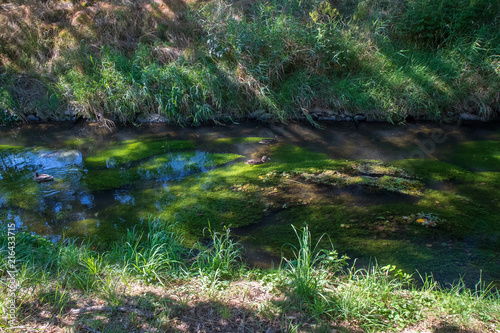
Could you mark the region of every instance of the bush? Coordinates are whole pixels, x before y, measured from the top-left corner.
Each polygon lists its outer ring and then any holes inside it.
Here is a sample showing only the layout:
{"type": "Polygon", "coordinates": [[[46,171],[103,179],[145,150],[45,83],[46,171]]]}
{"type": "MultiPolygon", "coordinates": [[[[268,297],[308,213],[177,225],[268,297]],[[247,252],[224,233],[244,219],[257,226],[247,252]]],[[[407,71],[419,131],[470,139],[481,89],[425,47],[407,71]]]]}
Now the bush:
{"type": "Polygon", "coordinates": [[[498,26],[497,18],[500,13],[500,5],[498,1],[493,0],[408,0],[406,12],[403,15],[399,28],[401,37],[420,44],[427,44],[436,47],[452,43],[457,38],[472,35],[474,35],[484,27],[490,25],[496,24],[498,26]]]}

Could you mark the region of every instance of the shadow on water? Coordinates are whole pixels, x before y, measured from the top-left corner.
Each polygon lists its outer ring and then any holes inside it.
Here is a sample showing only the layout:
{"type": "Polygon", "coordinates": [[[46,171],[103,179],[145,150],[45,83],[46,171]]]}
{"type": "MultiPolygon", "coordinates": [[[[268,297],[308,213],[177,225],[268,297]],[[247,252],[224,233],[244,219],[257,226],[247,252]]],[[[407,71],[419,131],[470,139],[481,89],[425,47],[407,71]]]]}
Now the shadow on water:
{"type": "MultiPolygon", "coordinates": [[[[362,185],[354,185],[343,187],[335,187],[322,185],[308,186],[301,186],[301,184],[294,183],[294,187],[288,189],[288,195],[293,195],[305,204],[312,201],[322,200],[333,206],[352,207],[367,207],[391,203],[403,203],[414,204],[418,202],[419,198],[409,195],[385,191],[374,190],[362,185]]],[[[276,267],[280,266],[281,256],[276,255],[276,251],[270,250],[266,250],[262,243],[256,241],[255,235],[260,231],[267,228],[279,225],[287,227],[291,225],[290,221],[283,220],[278,215],[286,209],[275,209],[270,211],[255,223],[245,226],[232,229],[231,232],[235,237],[244,247],[246,251],[244,257],[250,266],[265,269],[276,267]]]]}

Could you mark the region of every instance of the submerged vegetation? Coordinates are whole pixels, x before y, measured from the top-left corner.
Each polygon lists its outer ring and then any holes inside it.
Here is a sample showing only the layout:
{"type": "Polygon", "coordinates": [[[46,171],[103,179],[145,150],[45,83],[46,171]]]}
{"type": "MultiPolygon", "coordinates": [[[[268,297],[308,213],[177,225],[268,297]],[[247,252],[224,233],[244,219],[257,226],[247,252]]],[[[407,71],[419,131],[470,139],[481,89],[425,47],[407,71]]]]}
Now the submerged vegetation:
{"type": "MultiPolygon", "coordinates": [[[[340,331],[399,331],[405,328],[414,330],[448,328],[495,333],[500,327],[500,294],[495,288],[480,281],[471,289],[460,282],[443,289],[431,276],[413,276],[405,273],[394,266],[373,265],[365,269],[345,268],[347,258],[340,256],[331,245],[323,250],[318,249],[319,240],[313,238],[307,227],[294,230],[297,238],[292,243],[293,255],[284,260],[278,269],[265,271],[249,268],[241,261],[242,247],[231,238],[229,231],[219,233],[208,229],[210,242],[189,247],[184,246],[182,235],[175,231],[175,226],[162,220],[149,218],[147,232],[132,229],[108,251],[96,251],[90,243],[68,239],[55,244],[41,237],[20,231],[16,236],[17,267],[15,297],[16,327],[12,327],[5,321],[0,321],[0,327],[11,331],[30,332],[39,329],[60,329],[114,331],[154,330],[183,332],[194,330],[233,332],[242,327],[251,331],[329,332],[334,328],[340,331]]],[[[9,266],[4,256],[7,246],[7,238],[2,230],[0,241],[2,254],[1,269],[5,273],[9,266]]],[[[8,298],[5,286],[0,289],[1,297],[0,317],[5,318],[8,298]]]]}
{"type": "Polygon", "coordinates": [[[492,118],[499,113],[500,67],[500,4],[494,0],[412,0],[274,1],[270,3],[217,1],[168,3],[164,1],[88,1],[36,0],[28,2],[13,0],[0,3],[0,123],[32,119],[65,119],[80,115],[103,122],[166,121],[177,124],[198,124],[209,121],[227,121],[249,117],[283,122],[297,118],[311,121],[347,117],[362,113],[364,117],[395,122],[410,118],[441,119],[457,119],[460,114],[467,113],[482,119],[492,118]]]}
{"type": "MultiPolygon", "coordinates": [[[[319,134],[310,142],[284,137],[270,145],[259,144],[263,137],[226,137],[209,129],[202,136],[152,133],[130,141],[134,134],[95,136],[80,132],[75,138],[57,142],[41,146],[37,137],[34,146],[20,136],[8,139],[17,145],[0,145],[0,218],[5,228],[0,230],[0,329],[23,332],[40,329],[85,331],[188,331],[225,332],[249,331],[342,332],[437,331],[443,329],[496,333],[500,328],[499,264],[500,213],[499,188],[497,130],[488,132],[488,141],[449,142],[431,153],[441,159],[348,160],[326,148],[326,137],[319,134]],[[253,267],[252,250],[262,250],[275,263],[267,269],[253,267]],[[15,230],[15,287],[11,285],[12,262],[8,259],[13,248],[6,229],[15,230]],[[32,172],[48,172],[56,178],[52,183],[36,183],[32,172]],[[245,164],[245,159],[266,154],[272,158],[266,163],[253,166],[245,164]],[[11,300],[15,300],[16,327],[6,320],[11,300]]],[[[256,135],[246,131],[236,127],[237,135],[256,135]]]]}

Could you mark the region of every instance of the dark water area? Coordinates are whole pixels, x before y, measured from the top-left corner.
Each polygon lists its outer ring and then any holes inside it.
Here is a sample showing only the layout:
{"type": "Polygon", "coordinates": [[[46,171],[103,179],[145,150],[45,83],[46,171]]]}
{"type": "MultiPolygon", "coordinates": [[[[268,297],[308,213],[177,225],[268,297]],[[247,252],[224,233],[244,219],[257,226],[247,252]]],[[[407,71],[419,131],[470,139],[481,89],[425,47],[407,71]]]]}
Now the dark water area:
{"type": "MultiPolygon", "coordinates": [[[[394,125],[382,123],[331,123],[320,129],[304,124],[277,125],[250,122],[239,124],[182,128],[160,124],[136,127],[123,127],[111,132],[92,123],[76,124],[71,123],[37,124],[0,128],[0,145],[19,147],[0,150],[0,219],[4,222],[15,222],[18,228],[49,237],[54,242],[66,236],[86,237],[105,244],[121,238],[128,228],[145,224],[147,214],[160,215],[167,210],[182,223],[188,209],[192,209],[195,218],[208,215],[202,196],[212,190],[210,186],[193,193],[192,187],[176,193],[175,186],[184,186],[182,180],[195,182],[199,179],[210,182],[211,170],[230,173],[242,167],[245,160],[270,155],[272,166],[303,166],[320,159],[342,161],[375,160],[388,163],[411,159],[444,162],[463,169],[477,177],[491,177],[471,184],[455,178],[442,179],[434,177],[437,171],[427,172],[429,179],[418,180],[426,185],[424,195],[381,190],[356,183],[335,187],[323,184],[313,184],[297,177],[283,180],[280,195],[271,194],[261,201],[273,201],[271,205],[253,217],[248,226],[233,226],[233,234],[247,249],[246,257],[250,264],[265,268],[279,264],[279,246],[265,243],[279,227],[304,220],[301,214],[308,217],[319,231],[343,230],[337,238],[341,251],[361,258],[360,262],[367,262],[379,253],[383,257],[391,258],[410,243],[414,244],[414,250],[424,249],[425,268],[440,267],[430,257],[446,253],[446,258],[454,257],[453,251],[461,251],[460,259],[468,260],[460,267],[475,274],[484,269],[491,280],[499,281],[500,272],[494,268],[499,262],[498,228],[488,235],[467,237],[468,229],[447,238],[445,228],[437,235],[430,235],[428,231],[423,232],[427,240],[416,238],[420,231],[404,225],[406,218],[420,220],[410,214],[431,209],[427,201],[437,202],[437,214],[462,214],[467,217],[475,213],[461,211],[459,205],[450,209],[455,196],[466,199],[489,212],[484,217],[491,226],[495,218],[490,215],[499,207],[496,198],[500,158],[496,150],[500,145],[500,124],[494,123],[453,125],[429,123],[394,125]],[[178,141],[188,142],[192,148],[141,155],[141,142],[178,141]],[[102,165],[90,164],[95,156],[132,140],[137,146],[135,150],[107,158],[102,165]],[[233,138],[272,138],[276,135],[279,143],[270,146],[233,138]],[[34,171],[53,175],[57,181],[41,183],[33,181],[34,171]],[[486,155],[476,155],[478,148],[469,142],[487,142],[486,155]],[[353,221],[349,230],[336,218],[337,214],[353,221]],[[192,196],[190,203],[181,205],[176,201],[179,196],[192,196]],[[450,200],[450,204],[441,208],[437,194],[450,200]],[[107,189],[99,179],[119,181],[107,189]],[[140,157],[126,160],[127,155],[132,153],[140,157]],[[470,153],[470,157],[459,155],[464,151],[470,153]],[[332,221],[328,227],[323,226],[328,219],[332,221]],[[357,229],[356,236],[346,234],[357,229]],[[378,225],[377,218],[388,226],[378,225]],[[484,196],[474,196],[484,190],[484,196]],[[346,210],[339,213],[338,206],[346,210]],[[387,203],[396,208],[386,208],[387,203]],[[268,234],[262,239],[261,232],[268,234]]],[[[385,176],[357,172],[355,181],[362,175],[364,180],[385,176]]],[[[445,271],[440,273],[445,282],[458,273],[454,269],[448,278],[445,271]]],[[[401,253],[393,258],[404,265],[405,254],[401,253]]],[[[257,172],[261,166],[251,167],[249,172],[257,172]]],[[[412,268],[413,262],[406,266],[412,268]]]]}

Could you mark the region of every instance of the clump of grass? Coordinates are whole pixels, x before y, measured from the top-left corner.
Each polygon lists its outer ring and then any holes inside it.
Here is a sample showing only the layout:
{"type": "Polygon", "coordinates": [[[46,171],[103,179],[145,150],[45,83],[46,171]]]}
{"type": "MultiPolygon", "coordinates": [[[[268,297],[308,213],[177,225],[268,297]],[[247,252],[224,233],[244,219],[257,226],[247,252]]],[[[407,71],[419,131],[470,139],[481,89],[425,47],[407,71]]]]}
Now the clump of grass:
{"type": "Polygon", "coordinates": [[[202,273],[212,273],[219,276],[232,276],[241,266],[241,259],[243,248],[239,243],[234,241],[230,235],[230,229],[226,228],[224,232],[216,232],[209,227],[207,230],[211,239],[210,243],[206,249],[200,249],[195,261],[194,266],[202,273]]]}
{"type": "Polygon", "coordinates": [[[311,234],[307,225],[299,232],[292,224],[292,227],[299,242],[298,246],[290,245],[292,249],[292,259],[285,259],[281,266],[281,273],[292,289],[293,295],[299,302],[301,309],[305,304],[309,307],[316,305],[326,300],[325,286],[335,273],[339,273],[341,269],[346,264],[347,256],[339,257],[337,252],[332,245],[330,250],[320,249],[319,246],[321,237],[313,247],[311,234]]]}
{"type": "MultiPolygon", "coordinates": [[[[181,246],[182,238],[174,230],[174,225],[152,218],[148,222],[148,232],[143,234],[135,227],[122,242],[117,242],[111,251],[95,251],[88,242],[79,244],[74,238],[55,244],[41,237],[18,232],[16,242],[16,251],[19,255],[18,272],[17,312],[26,328],[37,325],[39,321],[28,315],[45,311],[54,316],[65,316],[70,309],[84,310],[89,303],[108,304],[104,307],[96,306],[97,311],[119,310],[106,315],[110,321],[101,323],[107,329],[116,320],[125,319],[128,328],[143,325],[164,325],[150,320],[147,311],[154,310],[154,315],[166,316],[166,320],[181,319],[190,324],[189,316],[201,306],[210,309],[229,322],[237,312],[229,302],[225,304],[223,297],[229,297],[232,302],[238,302],[238,310],[245,310],[246,326],[258,321],[260,328],[320,330],[348,321],[350,329],[369,331],[399,331],[416,325],[434,325],[436,317],[445,318],[447,325],[494,333],[500,321],[500,294],[493,284],[485,284],[481,279],[473,288],[469,288],[461,281],[446,288],[439,285],[432,277],[426,276],[418,285],[411,276],[391,265],[382,267],[375,265],[362,269],[341,270],[346,258],[340,257],[332,247],[324,249],[319,241],[314,246],[309,228],[293,229],[298,240],[298,246],[292,246],[293,259],[284,259],[280,269],[267,271],[245,269],[240,262],[241,248],[232,240],[228,229],[223,234],[208,229],[213,244],[197,253],[193,262],[189,250],[181,246]],[[235,284],[221,283],[224,273],[233,279],[243,279],[235,284]],[[172,293],[172,287],[180,302],[174,304],[164,293],[172,293]],[[192,287],[207,279],[209,289],[192,287]],[[213,300],[216,291],[223,301],[213,300]],[[247,306],[247,297],[252,298],[251,306],[247,306]],[[182,272],[181,280],[175,272],[182,272]],[[246,289],[241,291],[242,281],[246,289]],[[134,317],[134,323],[126,321],[134,317]]],[[[7,263],[4,259],[7,248],[7,239],[4,227],[0,236],[0,268],[5,271],[7,263]]],[[[64,321],[55,321],[51,327],[67,327],[64,321]]],[[[6,321],[0,318],[0,327],[10,329],[6,321]]],[[[8,297],[2,297],[0,303],[2,310],[8,297]]],[[[74,324],[89,323],[85,317],[74,324]]],[[[0,294],[6,296],[8,292],[2,287],[0,294]]],[[[5,275],[0,278],[4,283],[5,275]]]]}
{"type": "Polygon", "coordinates": [[[285,122],[292,118],[306,119],[317,126],[313,113],[317,109],[327,109],[338,116],[360,112],[367,113],[373,118],[391,121],[403,121],[408,117],[435,119],[457,118],[460,112],[469,112],[488,119],[498,114],[498,62],[500,31],[497,18],[500,8],[495,1],[485,0],[393,1],[357,0],[334,3],[321,0],[299,1],[276,1],[266,6],[256,3],[243,5],[222,1],[168,6],[145,2],[137,5],[121,0],[111,4],[100,1],[59,6],[57,1],[33,1],[22,6],[15,3],[0,13],[0,22],[5,28],[0,33],[3,72],[0,76],[0,123],[26,119],[27,115],[36,114],[44,120],[61,118],[62,111],[70,108],[74,113],[101,120],[108,119],[125,123],[150,114],[158,114],[175,124],[199,124],[209,121],[233,121],[259,111],[261,120],[285,122]]]}
{"type": "Polygon", "coordinates": [[[411,276],[402,272],[394,266],[388,266],[382,267],[375,265],[365,269],[359,269],[351,268],[348,277],[339,283],[332,294],[332,305],[334,309],[332,315],[345,320],[359,322],[361,327],[370,330],[400,329],[418,321],[422,318],[423,305],[415,301],[408,290],[412,285],[411,276]]]}
{"type": "Polygon", "coordinates": [[[110,255],[130,272],[150,283],[154,281],[162,283],[166,271],[173,271],[182,267],[181,259],[185,254],[185,250],[182,246],[183,238],[178,234],[174,232],[175,225],[161,220],[150,217],[147,222],[148,228],[147,234],[142,233],[135,227],[127,232],[127,234],[122,243],[116,244],[110,255]]]}

